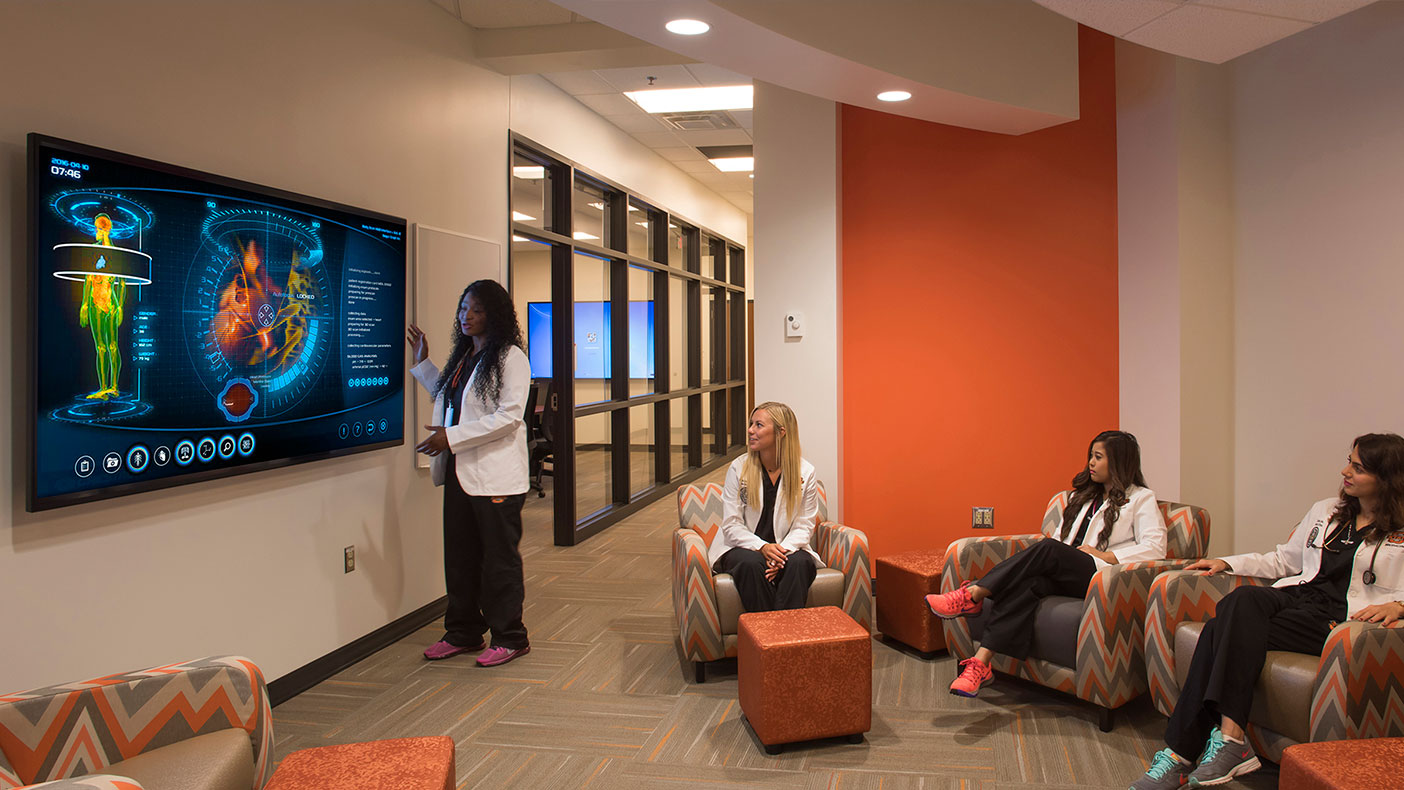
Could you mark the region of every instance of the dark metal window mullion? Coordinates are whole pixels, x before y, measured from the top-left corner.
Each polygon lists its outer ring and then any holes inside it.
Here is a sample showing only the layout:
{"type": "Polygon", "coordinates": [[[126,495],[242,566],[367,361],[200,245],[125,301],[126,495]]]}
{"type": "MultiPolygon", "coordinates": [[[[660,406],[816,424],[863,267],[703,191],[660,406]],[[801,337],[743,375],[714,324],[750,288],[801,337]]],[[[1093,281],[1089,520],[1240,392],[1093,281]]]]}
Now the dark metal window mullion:
{"type": "MultiPolygon", "coordinates": [[[[551,249],[552,291],[552,346],[553,368],[552,397],[557,398],[555,437],[553,456],[554,542],[558,546],[575,545],[577,541],[576,524],[577,485],[575,457],[574,316],[574,271],[573,248],[563,245],[553,245],[551,249]]],[[[569,166],[557,164],[550,166],[554,186],[550,202],[551,231],[567,237],[572,235],[572,174],[569,166]]]]}
{"type": "MultiPolygon", "coordinates": [[[[652,272],[654,313],[654,349],[655,393],[665,393],[670,391],[671,352],[670,341],[671,320],[670,311],[669,277],[666,273],[652,272]]],[[[671,402],[665,399],[654,406],[655,464],[655,482],[662,485],[672,480],[671,461],[671,402]]],[[[649,211],[650,240],[650,256],[653,260],[666,263],[668,238],[666,218],[657,211],[649,211]]]]}

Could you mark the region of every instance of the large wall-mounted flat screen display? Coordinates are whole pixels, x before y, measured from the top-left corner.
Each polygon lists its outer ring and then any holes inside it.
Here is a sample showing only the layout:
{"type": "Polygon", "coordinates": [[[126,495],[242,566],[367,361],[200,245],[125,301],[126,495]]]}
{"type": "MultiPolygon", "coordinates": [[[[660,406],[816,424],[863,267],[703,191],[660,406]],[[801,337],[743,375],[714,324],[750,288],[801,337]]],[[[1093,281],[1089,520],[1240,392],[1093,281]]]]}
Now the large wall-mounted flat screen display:
{"type": "MultiPolygon", "coordinates": [[[[575,379],[601,379],[609,377],[611,368],[610,302],[574,302],[575,379]]],[[[630,301],[628,305],[628,343],[629,353],[628,376],[632,379],[653,379],[655,374],[654,356],[654,317],[652,301],[630,301]]],[[[553,374],[552,345],[552,305],[548,302],[528,302],[527,307],[527,340],[532,378],[550,378],[553,374]]]]}
{"type": "Polygon", "coordinates": [[[406,220],[31,133],[29,140],[29,235],[30,511],[391,446],[403,443],[406,264],[406,220]]]}

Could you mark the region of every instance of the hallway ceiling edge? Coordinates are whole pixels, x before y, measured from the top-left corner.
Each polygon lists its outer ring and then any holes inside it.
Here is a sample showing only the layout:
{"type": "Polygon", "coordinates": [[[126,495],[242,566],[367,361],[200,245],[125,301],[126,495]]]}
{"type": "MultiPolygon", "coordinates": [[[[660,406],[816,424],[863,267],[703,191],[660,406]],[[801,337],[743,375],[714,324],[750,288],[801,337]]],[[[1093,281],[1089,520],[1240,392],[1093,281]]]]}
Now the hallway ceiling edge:
{"type": "Polygon", "coordinates": [[[859,4],[849,0],[554,0],[558,6],[656,46],[786,88],[848,104],[923,120],[1015,136],[1078,119],[1078,72],[1077,23],[1032,3],[974,3],[962,0],[867,0],[859,4]],[[677,18],[701,19],[712,26],[707,34],[691,37],[673,35],[663,25],[677,18]],[[910,91],[912,99],[898,103],[879,102],[877,93],[892,90],[910,91]]]}

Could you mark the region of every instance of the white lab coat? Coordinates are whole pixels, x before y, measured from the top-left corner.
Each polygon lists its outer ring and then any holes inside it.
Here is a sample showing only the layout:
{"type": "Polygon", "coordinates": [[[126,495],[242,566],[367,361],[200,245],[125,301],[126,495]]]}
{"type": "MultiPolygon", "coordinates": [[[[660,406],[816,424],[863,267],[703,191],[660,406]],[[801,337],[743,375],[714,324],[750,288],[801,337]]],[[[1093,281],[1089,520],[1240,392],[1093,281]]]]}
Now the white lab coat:
{"type": "MultiPolygon", "coordinates": [[[[501,396],[494,408],[473,395],[474,384],[481,366],[472,373],[464,388],[457,424],[447,427],[445,433],[455,461],[455,471],[464,493],[475,496],[506,496],[525,493],[529,488],[527,434],[524,412],[531,382],[530,365],[524,351],[511,345],[503,355],[501,396]]],[[[419,383],[432,393],[441,372],[431,360],[427,359],[412,368],[411,372],[419,383]]],[[[431,472],[435,486],[444,484],[447,467],[448,453],[433,457],[431,472]]],[[[432,425],[443,425],[445,417],[445,392],[435,398],[432,425]]]]}
{"type": "MultiPolygon", "coordinates": [[[[726,552],[733,548],[746,548],[759,551],[766,543],[754,533],[763,508],[763,491],[748,492],[745,503],[741,502],[741,475],[747,456],[743,454],[729,465],[723,492],[723,517],[720,534],[709,547],[709,561],[713,567],[726,552]]],[[[798,512],[791,514],[786,511],[785,501],[787,491],[795,482],[782,477],[775,501],[772,523],[777,543],[788,552],[803,550],[813,556],[816,566],[822,568],[825,564],[809,545],[818,514],[818,481],[814,466],[801,458],[800,467],[802,491],[798,512]]]]}
{"type": "MultiPolygon", "coordinates": [[[[1323,544],[1328,535],[1331,517],[1339,501],[1336,497],[1315,502],[1284,543],[1267,553],[1247,553],[1222,557],[1234,574],[1277,579],[1273,587],[1284,587],[1307,582],[1314,578],[1321,567],[1323,544]]],[[[1404,599],[1404,534],[1394,533],[1378,544],[1360,541],[1355,551],[1351,580],[1347,592],[1347,613],[1351,616],[1366,606],[1404,599]],[[1377,546],[1379,550],[1374,565],[1376,584],[1364,585],[1363,574],[1369,567],[1377,546]]]]}
{"type": "MultiPolygon", "coordinates": [[[[1120,563],[1166,559],[1166,527],[1153,491],[1147,488],[1133,485],[1126,492],[1129,501],[1121,507],[1107,544],[1107,550],[1116,556],[1120,563]]],[[[1095,548],[1104,525],[1109,502],[1104,498],[1091,520],[1082,544],[1095,548]]],[[[1092,503],[1088,502],[1081,507],[1066,538],[1061,541],[1072,546],[1082,519],[1092,503]]],[[[1093,555],[1097,571],[1110,564],[1093,555]]]]}

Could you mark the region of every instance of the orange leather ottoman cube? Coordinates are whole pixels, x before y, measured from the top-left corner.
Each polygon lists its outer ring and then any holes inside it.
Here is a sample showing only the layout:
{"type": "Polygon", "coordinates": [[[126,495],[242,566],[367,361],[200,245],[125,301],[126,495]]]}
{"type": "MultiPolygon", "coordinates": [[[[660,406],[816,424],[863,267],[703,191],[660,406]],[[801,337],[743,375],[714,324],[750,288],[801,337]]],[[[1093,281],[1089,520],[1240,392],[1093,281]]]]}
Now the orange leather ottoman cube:
{"type": "Polygon", "coordinates": [[[790,610],[742,614],[739,619],[738,647],[738,694],[742,711],[768,754],[778,754],[781,744],[846,735],[856,744],[871,727],[872,687],[872,650],[869,632],[835,606],[790,610]]]}
{"type": "Polygon", "coordinates": [[[455,790],[456,778],[453,739],[444,736],[386,740],[311,748],[294,752],[281,762],[264,790],[325,790],[329,788],[356,788],[360,790],[455,790]]]}
{"type": "Polygon", "coordinates": [[[1400,768],[1404,763],[1404,738],[1397,737],[1301,743],[1288,747],[1283,753],[1278,785],[1281,790],[1382,790],[1400,786],[1400,768]]]}
{"type": "Polygon", "coordinates": [[[877,630],[885,637],[909,646],[929,656],[946,648],[943,628],[940,619],[931,613],[923,597],[940,592],[941,572],[945,550],[919,550],[875,559],[875,577],[877,608],[877,630]]]}

